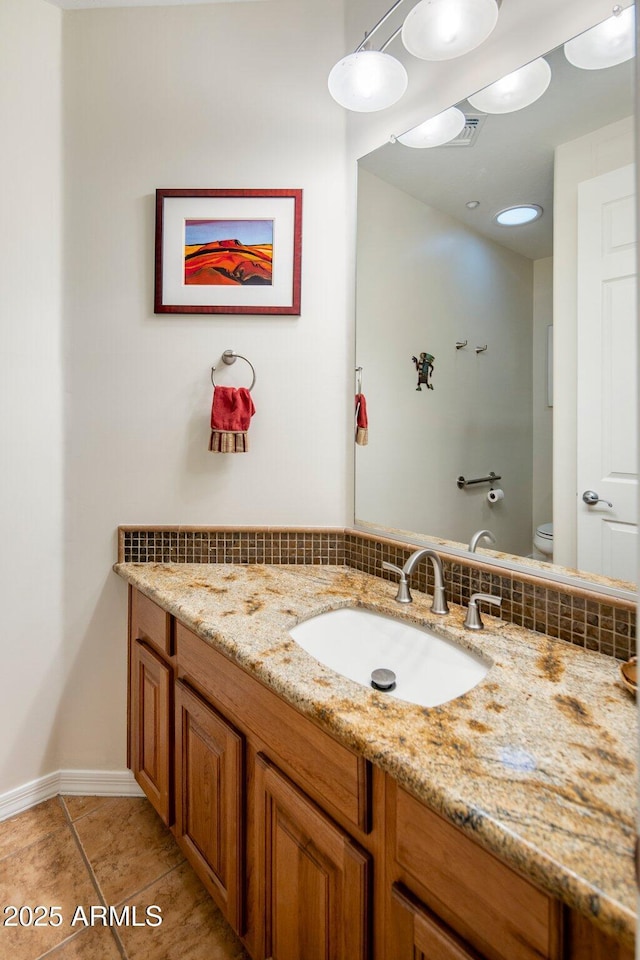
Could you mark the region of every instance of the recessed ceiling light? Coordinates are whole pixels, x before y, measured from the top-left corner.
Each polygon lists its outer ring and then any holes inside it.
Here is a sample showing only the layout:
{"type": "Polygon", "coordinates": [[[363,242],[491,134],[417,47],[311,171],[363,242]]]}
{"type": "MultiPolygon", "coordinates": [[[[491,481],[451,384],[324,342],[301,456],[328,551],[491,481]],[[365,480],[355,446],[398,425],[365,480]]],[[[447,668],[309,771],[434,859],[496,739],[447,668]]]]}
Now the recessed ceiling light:
{"type": "Polygon", "coordinates": [[[495,220],[501,225],[510,226],[515,226],[530,223],[538,219],[542,216],[543,210],[539,205],[531,204],[521,204],[512,206],[501,211],[495,216],[495,220]]]}
{"type": "Polygon", "coordinates": [[[480,201],[476,200],[472,200],[467,202],[466,202],[465,206],[469,209],[471,210],[475,209],[480,205],[480,201]]]}

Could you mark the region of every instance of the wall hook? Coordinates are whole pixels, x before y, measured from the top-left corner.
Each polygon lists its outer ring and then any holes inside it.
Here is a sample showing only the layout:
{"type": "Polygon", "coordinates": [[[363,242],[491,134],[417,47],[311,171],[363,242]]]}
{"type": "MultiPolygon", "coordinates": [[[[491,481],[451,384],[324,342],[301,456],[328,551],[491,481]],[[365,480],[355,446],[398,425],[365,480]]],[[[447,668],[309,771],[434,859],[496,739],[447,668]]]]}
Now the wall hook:
{"type": "Polygon", "coordinates": [[[469,341],[465,339],[464,341],[456,341],[456,349],[459,350],[467,346],[468,342],[469,341]]]}
{"type": "Polygon", "coordinates": [[[478,354],[486,351],[488,347],[487,343],[483,346],[476,346],[475,351],[478,354]]]}

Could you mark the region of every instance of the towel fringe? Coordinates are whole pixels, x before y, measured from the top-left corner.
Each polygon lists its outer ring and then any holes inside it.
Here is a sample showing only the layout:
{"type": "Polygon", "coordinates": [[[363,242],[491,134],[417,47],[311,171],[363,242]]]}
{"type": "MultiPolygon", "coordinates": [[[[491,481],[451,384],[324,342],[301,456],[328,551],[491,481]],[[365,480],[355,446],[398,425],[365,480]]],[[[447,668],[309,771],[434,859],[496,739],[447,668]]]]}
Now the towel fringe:
{"type": "Polygon", "coordinates": [[[248,436],[247,431],[228,431],[212,430],[209,443],[209,451],[213,452],[228,453],[240,453],[248,451],[248,436]]]}

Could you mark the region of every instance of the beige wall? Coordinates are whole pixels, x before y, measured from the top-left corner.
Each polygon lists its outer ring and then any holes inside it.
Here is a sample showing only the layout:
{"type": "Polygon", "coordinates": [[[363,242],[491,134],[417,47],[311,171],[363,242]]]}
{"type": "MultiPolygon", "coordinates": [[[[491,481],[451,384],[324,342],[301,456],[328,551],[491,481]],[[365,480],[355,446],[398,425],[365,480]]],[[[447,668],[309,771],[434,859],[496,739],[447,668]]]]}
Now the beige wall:
{"type": "Polygon", "coordinates": [[[554,505],[554,562],[573,568],[576,564],[576,496],[577,492],[576,455],[577,369],[576,365],[577,341],[577,200],[579,183],[633,162],[634,156],[634,123],[630,117],[563,145],[556,150],[554,177],[554,287],[553,305],[554,325],[554,409],[553,413],[554,455],[553,501],[554,505]]]}
{"type": "Polygon", "coordinates": [[[532,384],[533,262],[481,236],[453,218],[438,211],[361,169],[358,190],[357,364],[363,365],[370,422],[369,444],[356,452],[356,519],[466,543],[475,531],[488,526],[496,536],[498,549],[520,555],[531,552],[532,466],[532,384]],[[504,501],[491,505],[487,500],[488,484],[459,490],[455,481],[460,474],[470,479],[491,471],[503,476],[504,501]],[[410,358],[423,350],[435,356],[433,390],[416,390],[416,373],[410,358]],[[456,350],[456,341],[469,340],[466,348],[456,350]],[[476,354],[475,347],[487,344],[487,351],[476,354]]]}
{"type": "MultiPolygon", "coordinates": [[[[351,380],[345,372],[349,329],[345,303],[345,207],[344,116],[326,90],[327,66],[342,45],[342,0],[272,0],[266,3],[87,11],[69,14],[65,22],[66,184],[67,497],[66,634],[71,655],[64,693],[63,765],[124,766],[126,589],[111,571],[117,523],[284,524],[345,524],[349,515],[346,425],[351,380]],[[300,188],[304,189],[301,317],[153,316],[154,191],[158,187],[300,188]],[[221,457],[207,452],[211,395],[210,370],[227,347],[246,355],[256,367],[255,415],[250,432],[250,453],[221,457]]],[[[247,373],[240,363],[222,375],[228,383],[247,383],[247,373]]]]}
{"type": "Polygon", "coordinates": [[[63,555],[62,478],[63,464],[61,326],[61,11],[41,0],[2,0],[0,7],[0,128],[3,132],[0,166],[2,209],[0,228],[0,447],[3,467],[0,473],[0,509],[3,537],[0,564],[2,591],[3,675],[0,720],[4,734],[0,746],[0,792],[15,787],[51,770],[57,756],[56,729],[63,662],[61,591],[63,555]]]}

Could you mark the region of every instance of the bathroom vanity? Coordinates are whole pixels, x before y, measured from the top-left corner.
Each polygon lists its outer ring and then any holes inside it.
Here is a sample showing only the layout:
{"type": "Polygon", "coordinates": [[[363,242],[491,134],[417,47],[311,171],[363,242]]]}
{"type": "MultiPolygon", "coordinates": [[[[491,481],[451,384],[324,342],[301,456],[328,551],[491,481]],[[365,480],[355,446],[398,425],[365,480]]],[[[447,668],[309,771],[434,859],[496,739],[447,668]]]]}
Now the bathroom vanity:
{"type": "Polygon", "coordinates": [[[616,661],[487,617],[487,630],[471,637],[462,627],[464,609],[455,607],[447,618],[430,614],[430,599],[419,592],[402,616],[446,631],[450,639],[477,652],[492,664],[483,682],[460,698],[429,710],[365,688],[320,665],[291,639],[288,631],[301,620],[340,606],[361,606],[397,617],[392,584],[343,567],[197,564],[118,563],[115,570],[130,583],[129,652],[129,766],[214,899],[256,960],[415,960],[631,960],[635,927],[634,840],[634,702],[618,681],[616,661]]]}

